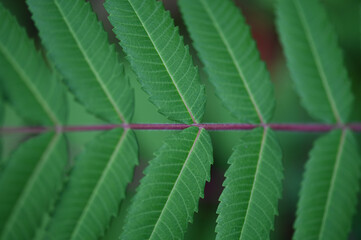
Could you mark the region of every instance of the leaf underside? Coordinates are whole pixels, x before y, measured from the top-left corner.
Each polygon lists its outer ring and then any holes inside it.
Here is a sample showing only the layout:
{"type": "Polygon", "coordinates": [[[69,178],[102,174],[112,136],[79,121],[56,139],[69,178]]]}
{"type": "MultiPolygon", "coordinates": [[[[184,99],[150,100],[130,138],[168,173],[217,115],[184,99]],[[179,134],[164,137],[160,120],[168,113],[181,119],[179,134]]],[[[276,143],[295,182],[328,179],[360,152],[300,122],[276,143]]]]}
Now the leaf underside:
{"type": "Polygon", "coordinates": [[[300,194],[300,199],[298,205],[294,239],[311,239],[338,240],[347,239],[351,226],[352,217],[356,209],[358,186],[360,178],[360,167],[361,159],[358,152],[358,147],[352,132],[348,130],[334,130],[316,141],[310,155],[310,159],[306,165],[306,168],[300,194]]]}
{"type": "Polygon", "coordinates": [[[230,166],[225,175],[226,179],[223,184],[225,188],[222,193],[220,199],[220,204],[217,210],[218,215],[216,230],[218,239],[269,239],[269,233],[274,224],[274,216],[278,214],[277,208],[278,200],[281,196],[283,172],[282,159],[282,153],[273,131],[268,128],[257,128],[246,134],[241,139],[241,143],[236,146],[228,162],[230,166]]]}
{"type": "MultiPolygon", "coordinates": [[[[4,102],[3,95],[0,89],[0,126],[4,125],[3,124],[4,114],[4,102]]],[[[0,170],[3,162],[2,154],[3,150],[3,145],[2,136],[0,136],[0,170]]],[[[0,81],[1,83],[1,79],[0,81]]]]}
{"type": "Polygon", "coordinates": [[[5,90],[4,92],[14,108],[21,116],[32,124],[57,125],[65,122],[66,114],[66,110],[65,97],[62,85],[56,75],[50,71],[40,53],[36,50],[33,42],[28,37],[24,29],[19,25],[14,17],[0,3],[0,14],[1,18],[0,25],[0,74],[1,84],[5,90]]]}
{"type": "Polygon", "coordinates": [[[150,101],[153,102],[160,112],[170,119],[180,122],[187,123],[199,123],[204,113],[205,97],[204,86],[200,84],[198,72],[189,53],[188,47],[184,46],[183,39],[179,34],[178,29],[174,24],[169,12],[165,11],[162,3],[154,0],[142,1],[144,0],[107,0],[105,4],[106,9],[110,15],[109,19],[114,27],[114,31],[122,47],[128,56],[132,67],[138,75],[141,84],[150,97],[150,101]]]}
{"type": "Polygon", "coordinates": [[[168,139],[156,154],[156,158],[152,160],[144,172],[145,174],[138,189],[128,213],[123,233],[120,239],[182,239],[188,223],[192,221],[193,213],[198,209],[198,199],[203,196],[205,182],[210,180],[210,168],[212,161],[212,148],[210,138],[207,132],[203,129],[199,129],[195,127],[191,127],[175,134],[168,139]]]}
{"type": "Polygon", "coordinates": [[[268,72],[264,64],[260,59],[255,43],[251,36],[249,28],[239,10],[232,1],[226,0],[180,0],[179,4],[183,14],[184,19],[192,39],[201,59],[205,66],[206,71],[212,84],[215,86],[216,92],[227,109],[240,120],[253,123],[267,122],[271,119],[275,103],[273,89],[268,72]]]}
{"type": "Polygon", "coordinates": [[[112,216],[116,216],[120,202],[125,196],[125,190],[128,183],[132,180],[133,174],[133,170],[138,161],[137,145],[134,134],[131,130],[115,129],[102,134],[88,144],[83,152],[77,160],[68,185],[55,212],[45,239],[82,239],[86,240],[97,239],[104,234],[104,230],[108,225],[112,216]]]}
{"type": "Polygon", "coordinates": [[[325,10],[318,1],[312,0],[280,0],[278,3],[278,27],[290,70],[298,92],[301,97],[303,105],[313,117],[331,123],[344,123],[348,120],[352,107],[353,96],[351,90],[350,81],[343,63],[342,55],[337,43],[336,35],[330,23],[327,18],[325,10]]]}
{"type": "Polygon", "coordinates": [[[122,66],[119,62],[114,45],[110,45],[108,42],[107,34],[98,20],[89,3],[82,0],[28,0],[27,2],[32,13],[36,25],[39,30],[42,41],[48,51],[50,56],[59,70],[64,76],[67,84],[77,98],[88,110],[104,120],[113,123],[129,122],[132,116],[134,107],[133,92],[130,88],[128,81],[125,77],[122,66]]]}
{"type": "Polygon", "coordinates": [[[0,174],[0,239],[28,240],[34,237],[37,229],[41,224],[43,217],[47,213],[54,202],[57,195],[62,185],[67,161],[67,148],[65,138],[60,134],[47,133],[33,138],[21,145],[13,154],[0,174]]]}

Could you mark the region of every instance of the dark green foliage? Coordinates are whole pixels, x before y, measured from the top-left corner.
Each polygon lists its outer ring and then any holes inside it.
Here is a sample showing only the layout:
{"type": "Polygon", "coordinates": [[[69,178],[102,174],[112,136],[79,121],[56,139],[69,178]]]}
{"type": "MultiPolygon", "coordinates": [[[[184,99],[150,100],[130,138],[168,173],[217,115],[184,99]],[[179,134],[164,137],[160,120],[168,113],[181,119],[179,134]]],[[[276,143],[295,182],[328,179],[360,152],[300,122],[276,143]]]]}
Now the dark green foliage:
{"type": "MultiPolygon", "coordinates": [[[[213,146],[207,129],[211,126],[218,130],[228,125],[202,123],[207,97],[191,55],[169,13],[165,10],[160,0],[106,0],[104,7],[126,58],[121,59],[115,46],[108,43],[108,35],[87,0],[26,0],[39,34],[39,52],[12,15],[0,2],[0,121],[2,120],[3,94],[9,107],[14,108],[25,125],[18,131],[39,130],[39,135],[19,135],[25,139],[0,166],[0,239],[28,240],[69,239],[75,240],[124,239],[183,239],[193,235],[186,230],[194,218],[206,226],[207,233],[196,237],[210,239],[208,233],[213,233],[216,239],[266,240],[274,237],[275,217],[278,213],[278,202],[282,195],[284,173],[281,148],[271,123],[276,102],[273,86],[244,17],[232,0],[179,0],[180,9],[193,44],[208,78],[226,109],[238,119],[238,126],[248,126],[249,131],[238,135],[239,141],[227,139],[227,143],[234,145],[225,174],[214,171],[212,175],[225,175],[221,196],[212,193],[211,168],[213,161],[213,146]],[[179,131],[171,133],[149,163],[140,161],[145,168],[144,176],[134,169],[138,162],[138,145],[134,129],[137,126],[169,129],[165,124],[136,124],[140,119],[132,120],[135,108],[134,93],[129,81],[137,79],[157,111],[165,116],[164,121],[174,121],[173,127],[179,127],[179,131]],[[104,121],[106,125],[76,126],[67,122],[67,109],[66,92],[62,82],[66,84],[77,100],[92,116],[94,121],[104,121]],[[68,139],[72,142],[74,136],[66,131],[93,130],[108,129],[93,138],[85,136],[86,146],[81,150],[68,145],[68,139]],[[208,205],[212,205],[208,221],[201,215],[208,205]]],[[[321,4],[316,0],[277,0],[277,24],[288,65],[303,105],[310,115],[324,123],[331,123],[334,128],[315,142],[305,169],[296,214],[294,239],[307,239],[344,240],[348,237],[356,207],[360,176],[361,160],[354,132],[348,123],[354,99],[349,78],[331,25],[321,4]]],[[[6,126],[0,130],[1,137],[14,129],[6,126]]],[[[144,110],[145,123],[152,121],[144,110]]],[[[306,129],[307,125],[301,123],[298,130],[306,129]]],[[[202,225],[193,224],[191,230],[202,225]]]]}
{"type": "Polygon", "coordinates": [[[211,141],[208,133],[204,130],[192,127],[174,135],[167,139],[157,153],[155,159],[151,160],[149,166],[145,169],[143,178],[130,208],[121,238],[126,239],[182,239],[188,223],[192,221],[194,212],[198,210],[198,199],[203,196],[205,181],[210,181],[210,166],[213,161],[211,141]]]}
{"type": "Polygon", "coordinates": [[[13,106],[21,116],[28,120],[33,124],[58,125],[65,122],[66,110],[63,88],[58,78],[46,65],[41,55],[35,48],[34,44],[27,36],[25,30],[20,27],[14,17],[0,4],[0,14],[1,18],[0,31],[0,76],[6,95],[13,106]]]}
{"type": "Polygon", "coordinates": [[[336,36],[326,16],[325,11],[318,1],[310,0],[279,0],[278,9],[278,23],[281,39],[285,49],[285,52],[292,75],[303,104],[310,114],[316,118],[331,123],[344,123],[348,120],[352,107],[353,96],[351,92],[350,82],[348,78],[346,70],[344,66],[340,50],[337,43],[336,36]]]}
{"type": "MultiPolygon", "coordinates": [[[[193,40],[212,82],[215,86],[217,92],[224,104],[237,118],[254,123],[262,123],[269,122],[273,113],[275,101],[273,93],[273,87],[270,81],[268,73],[260,59],[250,32],[239,11],[231,1],[225,0],[198,1],[181,0],[180,5],[187,25],[193,40]]],[[[266,128],[252,131],[252,136],[241,138],[246,143],[240,146],[248,146],[242,153],[237,147],[229,161],[230,166],[225,175],[224,190],[220,198],[220,204],[217,211],[218,215],[216,231],[218,239],[265,239],[269,237],[269,232],[273,227],[274,217],[277,213],[277,206],[278,200],[281,196],[282,186],[281,181],[283,177],[282,153],[271,129],[266,128]]]]}
{"type": "MultiPolygon", "coordinates": [[[[341,125],[347,122],[352,108],[353,96],[346,70],[343,64],[341,52],[337,45],[336,36],[326,16],[325,10],[318,1],[308,0],[280,0],[278,4],[278,25],[287,58],[292,75],[304,106],[312,116],[325,122],[333,122],[341,125]]],[[[347,239],[351,226],[351,221],[356,209],[356,202],[359,182],[361,174],[360,157],[358,153],[358,147],[352,133],[344,127],[341,131],[334,131],[316,141],[310,155],[310,159],[306,166],[298,205],[294,239],[347,239]]]]}
{"type": "Polygon", "coordinates": [[[51,221],[49,230],[45,239],[96,239],[100,236],[102,236],[111,216],[116,216],[119,203],[125,196],[125,188],[132,178],[134,166],[137,164],[137,146],[133,132],[130,130],[114,129],[99,136],[87,145],[77,161],[71,176],[67,187],[63,194],[60,202],[51,221]]]}
{"type": "Polygon", "coordinates": [[[361,159],[357,150],[357,143],[352,133],[348,130],[341,131],[336,130],[318,139],[315,143],[314,147],[310,153],[310,158],[308,163],[307,163],[299,201],[299,207],[297,213],[298,217],[295,225],[296,231],[293,239],[303,239],[307,238],[312,239],[346,239],[351,227],[351,223],[352,217],[355,212],[359,179],[360,175],[361,159]]]}
{"type": "Polygon", "coordinates": [[[28,0],[27,2],[33,14],[33,18],[39,30],[42,41],[47,49],[50,56],[60,71],[64,76],[67,84],[75,95],[90,112],[109,122],[114,123],[129,122],[132,116],[134,104],[133,101],[133,94],[123,73],[123,68],[118,61],[118,57],[113,46],[108,44],[107,35],[98,21],[89,4],[82,0],[28,0]]]}
{"type": "Polygon", "coordinates": [[[278,200],[281,196],[281,181],[283,177],[283,168],[281,160],[282,153],[273,131],[267,128],[263,129],[257,128],[246,134],[235,148],[233,153],[228,162],[230,166],[225,175],[226,179],[223,184],[225,188],[220,198],[220,204],[218,210],[219,215],[216,229],[217,235],[217,239],[269,239],[269,230],[273,229],[274,215],[278,214],[277,205],[278,200]]]}
{"type": "Polygon", "coordinates": [[[273,113],[275,102],[273,91],[273,87],[270,81],[269,74],[260,58],[254,41],[251,36],[249,29],[238,9],[230,0],[180,0],[180,6],[195,46],[200,55],[210,80],[215,87],[217,95],[221,98],[225,107],[240,120],[252,123],[269,122],[273,113]]]}
{"type": "Polygon", "coordinates": [[[41,224],[44,215],[50,208],[54,202],[61,186],[65,171],[65,165],[67,164],[66,143],[64,137],[60,134],[47,133],[29,140],[20,146],[8,161],[7,164],[0,174],[0,239],[26,240],[34,237],[37,229],[41,224]]]}
{"type": "Polygon", "coordinates": [[[174,25],[169,13],[165,11],[161,3],[156,1],[130,0],[107,0],[105,6],[110,15],[109,19],[115,28],[114,31],[120,40],[120,44],[128,55],[130,62],[140,81],[145,91],[150,95],[150,99],[165,116],[172,120],[187,123],[200,123],[204,112],[205,97],[204,86],[200,85],[198,72],[196,67],[194,66],[188,50],[174,25]]]}
{"type": "MultiPolygon", "coordinates": [[[[38,228],[42,225],[43,218],[53,205],[60,190],[65,174],[65,167],[68,161],[66,140],[62,133],[47,133],[28,140],[16,150],[2,168],[0,174],[0,239],[30,239],[34,237],[38,228]]],[[[24,30],[18,24],[13,16],[0,4],[0,15],[2,20],[0,24],[0,76],[8,99],[17,112],[32,124],[42,124],[46,126],[54,126],[57,131],[66,120],[66,103],[62,86],[56,73],[49,69],[41,55],[35,48],[33,42],[29,40],[24,30]]]]}

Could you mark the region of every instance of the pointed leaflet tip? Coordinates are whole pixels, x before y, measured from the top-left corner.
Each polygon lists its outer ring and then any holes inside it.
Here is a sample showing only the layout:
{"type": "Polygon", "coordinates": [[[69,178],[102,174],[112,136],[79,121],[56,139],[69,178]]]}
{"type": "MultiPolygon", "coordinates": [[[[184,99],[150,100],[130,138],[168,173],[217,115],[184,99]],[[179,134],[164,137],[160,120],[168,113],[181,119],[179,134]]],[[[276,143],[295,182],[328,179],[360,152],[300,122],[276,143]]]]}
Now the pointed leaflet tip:
{"type": "Polygon", "coordinates": [[[137,0],[107,0],[105,7],[109,13],[109,20],[114,25],[114,30],[121,45],[129,57],[131,65],[138,76],[141,84],[146,93],[150,96],[150,101],[158,108],[160,113],[164,114],[169,119],[188,124],[195,123],[200,123],[204,112],[205,102],[205,95],[199,80],[199,74],[193,64],[191,56],[171,18],[169,12],[165,11],[162,3],[154,0],[149,1],[137,0]]]}

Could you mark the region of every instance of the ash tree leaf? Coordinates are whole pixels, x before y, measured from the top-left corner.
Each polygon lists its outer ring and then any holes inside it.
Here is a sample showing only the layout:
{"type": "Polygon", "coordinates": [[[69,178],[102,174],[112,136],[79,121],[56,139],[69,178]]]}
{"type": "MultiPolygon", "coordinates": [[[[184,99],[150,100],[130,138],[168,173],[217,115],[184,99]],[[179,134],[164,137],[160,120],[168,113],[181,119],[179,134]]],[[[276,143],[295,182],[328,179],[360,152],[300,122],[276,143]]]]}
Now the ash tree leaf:
{"type": "Polygon", "coordinates": [[[41,55],[35,48],[34,43],[28,37],[24,29],[19,25],[14,17],[0,3],[0,14],[1,18],[0,25],[0,72],[1,84],[5,91],[4,92],[12,105],[21,116],[32,124],[55,125],[59,125],[65,122],[66,116],[66,108],[64,90],[56,74],[49,69],[41,55]]]}
{"type": "Polygon", "coordinates": [[[273,88],[269,75],[264,63],[261,60],[254,41],[251,36],[249,28],[239,10],[230,0],[181,0],[179,3],[184,19],[189,31],[195,47],[204,65],[207,73],[211,82],[215,87],[216,93],[220,98],[227,109],[236,117],[243,122],[259,123],[263,122],[267,122],[271,119],[275,103],[273,88]]]}
{"type": "Polygon", "coordinates": [[[64,192],[52,218],[45,239],[77,239],[75,240],[84,239],[88,240],[93,239],[97,239],[104,234],[104,230],[109,223],[111,217],[116,216],[120,201],[125,197],[125,192],[127,184],[131,181],[134,168],[138,161],[137,146],[134,133],[130,130],[114,129],[100,135],[86,146],[85,150],[79,157],[74,168],[68,185],[64,192]]]}
{"type": "Polygon", "coordinates": [[[324,8],[320,5],[319,1],[311,0],[279,0],[277,10],[278,20],[277,22],[282,44],[284,47],[289,67],[298,92],[301,98],[303,105],[314,118],[331,123],[346,123],[352,109],[352,105],[353,97],[351,93],[351,85],[343,61],[341,51],[337,43],[336,35],[330,23],[327,18],[324,8]]]}
{"type": "Polygon", "coordinates": [[[141,84],[150,97],[150,99],[162,114],[172,120],[185,123],[199,123],[204,113],[205,97],[204,86],[200,84],[197,68],[193,64],[191,56],[189,53],[188,47],[184,46],[183,40],[173,22],[170,16],[169,12],[165,11],[162,3],[154,0],[142,1],[144,0],[106,0],[105,7],[109,14],[109,19],[114,27],[114,31],[122,47],[128,56],[132,67],[138,76],[141,84]]]}
{"type": "Polygon", "coordinates": [[[248,133],[242,138],[240,143],[235,148],[228,162],[230,165],[225,175],[226,179],[223,184],[225,188],[220,197],[220,204],[217,211],[219,214],[216,229],[217,235],[216,239],[268,239],[270,229],[273,229],[274,216],[278,214],[277,207],[278,200],[281,196],[283,172],[282,160],[282,153],[278,142],[273,131],[268,128],[257,128],[248,133]]]}
{"type": "Polygon", "coordinates": [[[306,169],[303,180],[300,195],[300,199],[298,205],[294,239],[317,239],[338,240],[347,239],[351,226],[352,217],[356,210],[357,198],[357,192],[359,187],[361,160],[356,141],[351,131],[347,130],[335,130],[317,140],[310,154],[310,159],[306,165],[306,169]]]}
{"type": "Polygon", "coordinates": [[[167,140],[156,154],[156,158],[152,160],[144,172],[145,174],[138,189],[128,213],[121,239],[182,239],[186,230],[188,222],[192,222],[193,214],[197,210],[199,197],[203,197],[205,182],[210,180],[210,167],[213,160],[212,155],[212,148],[210,138],[207,132],[203,129],[199,129],[195,127],[191,127],[184,130],[173,135],[167,140]]]}
{"type": "Polygon", "coordinates": [[[26,240],[34,238],[37,229],[41,224],[45,213],[50,210],[62,185],[62,181],[65,174],[65,167],[67,163],[67,144],[63,135],[55,133],[46,133],[30,139],[20,146],[13,154],[0,173],[0,239],[5,240],[9,239],[20,240],[26,240]]]}
{"type": "Polygon", "coordinates": [[[125,77],[123,67],[119,62],[118,55],[116,54],[114,45],[109,45],[106,33],[98,20],[89,3],[82,0],[28,0],[27,2],[32,13],[36,25],[39,30],[40,36],[52,59],[57,67],[64,76],[67,84],[77,98],[88,110],[104,120],[113,123],[129,122],[132,116],[134,107],[133,92],[130,88],[128,81],[125,77]]]}

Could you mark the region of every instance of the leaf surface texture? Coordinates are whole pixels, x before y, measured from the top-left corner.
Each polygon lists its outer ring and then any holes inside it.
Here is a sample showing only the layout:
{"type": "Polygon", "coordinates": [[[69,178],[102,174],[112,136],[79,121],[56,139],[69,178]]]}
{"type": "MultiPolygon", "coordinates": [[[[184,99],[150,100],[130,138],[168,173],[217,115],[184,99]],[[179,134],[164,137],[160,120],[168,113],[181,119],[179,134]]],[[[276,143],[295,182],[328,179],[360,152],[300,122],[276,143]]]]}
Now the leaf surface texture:
{"type": "Polygon", "coordinates": [[[107,34],[98,20],[89,3],[82,0],[28,0],[27,2],[32,13],[36,25],[39,30],[42,41],[48,51],[50,56],[60,71],[65,77],[66,82],[79,101],[90,111],[106,121],[113,123],[129,122],[132,115],[134,106],[133,93],[130,89],[128,81],[124,76],[123,67],[119,62],[114,46],[109,44],[107,34]]]}
{"type": "Polygon", "coordinates": [[[275,103],[273,89],[268,72],[264,64],[260,59],[255,43],[252,38],[249,28],[239,10],[230,0],[181,0],[179,2],[183,15],[184,19],[189,31],[195,47],[199,54],[211,82],[215,87],[217,95],[218,95],[227,109],[240,120],[253,123],[268,122],[272,116],[275,103]]]}
{"type": "Polygon", "coordinates": [[[225,175],[226,179],[223,184],[225,188],[222,193],[220,199],[220,204],[217,211],[218,215],[216,229],[217,235],[216,239],[269,239],[269,231],[273,229],[274,217],[278,212],[277,210],[278,200],[281,196],[283,172],[282,159],[282,153],[278,142],[273,131],[268,128],[257,128],[248,133],[242,138],[240,143],[235,148],[228,162],[230,166],[225,175]]]}
{"type": "Polygon", "coordinates": [[[14,17],[0,3],[0,14],[1,18],[0,27],[0,72],[1,84],[4,88],[7,96],[14,107],[21,116],[33,124],[58,125],[64,122],[66,117],[66,107],[63,87],[56,75],[47,66],[41,55],[35,48],[34,44],[28,37],[24,29],[19,25],[14,17]]]}
{"type": "Polygon", "coordinates": [[[328,21],[325,10],[318,1],[312,0],[279,0],[277,9],[278,11],[278,27],[290,70],[298,92],[304,106],[313,117],[329,123],[345,123],[349,117],[352,107],[353,96],[351,90],[350,82],[345,68],[343,62],[341,51],[338,46],[336,36],[329,21],[328,21]]]}
{"type": "Polygon", "coordinates": [[[170,119],[173,120],[186,123],[199,123],[203,115],[205,102],[204,86],[200,85],[198,72],[193,63],[187,47],[184,45],[183,40],[173,22],[170,16],[169,12],[165,11],[162,3],[154,0],[142,1],[144,0],[107,0],[105,6],[110,15],[109,19],[114,27],[114,31],[120,40],[120,44],[129,57],[131,65],[137,74],[144,90],[149,94],[151,103],[153,102],[160,112],[170,119]]]}
{"type": "Polygon", "coordinates": [[[300,194],[300,199],[298,205],[294,239],[317,239],[338,240],[347,239],[348,234],[351,227],[352,216],[355,213],[357,200],[357,192],[359,187],[361,160],[356,141],[352,133],[348,130],[334,130],[316,141],[310,155],[310,159],[306,165],[306,168],[300,194]]]}
{"type": "Polygon", "coordinates": [[[100,135],[87,145],[84,151],[77,161],[70,178],[69,183],[56,210],[48,231],[46,239],[84,239],[86,240],[97,239],[104,234],[104,230],[108,225],[112,216],[116,216],[120,202],[124,198],[126,186],[131,180],[133,176],[133,170],[138,161],[137,158],[137,144],[132,130],[114,129],[100,135]]]}
{"type": "Polygon", "coordinates": [[[198,199],[203,196],[205,182],[210,180],[210,168],[212,161],[212,148],[209,135],[204,129],[199,129],[195,127],[191,127],[171,136],[163,145],[156,154],[156,158],[152,160],[144,172],[145,174],[134,198],[128,214],[121,239],[182,239],[187,226],[188,222],[192,221],[193,213],[198,209],[198,199]]]}
{"type": "Polygon", "coordinates": [[[24,143],[17,149],[1,171],[0,176],[0,239],[5,240],[9,239],[20,240],[27,240],[33,238],[37,229],[41,224],[43,217],[53,204],[62,184],[65,173],[65,167],[67,163],[67,148],[65,138],[60,134],[47,133],[33,138],[24,143]]]}

